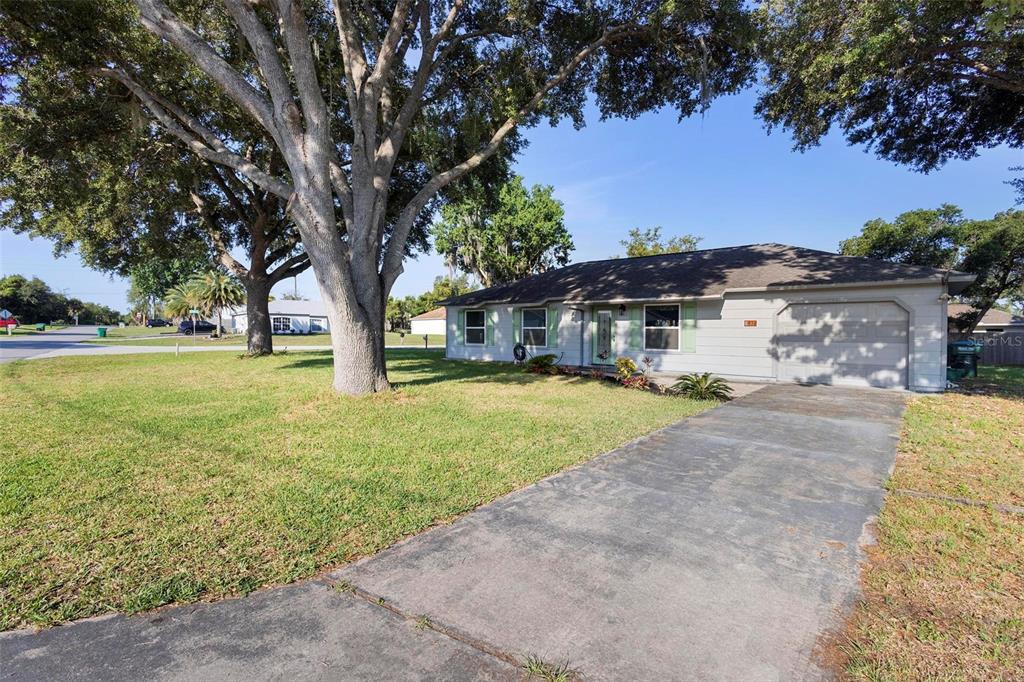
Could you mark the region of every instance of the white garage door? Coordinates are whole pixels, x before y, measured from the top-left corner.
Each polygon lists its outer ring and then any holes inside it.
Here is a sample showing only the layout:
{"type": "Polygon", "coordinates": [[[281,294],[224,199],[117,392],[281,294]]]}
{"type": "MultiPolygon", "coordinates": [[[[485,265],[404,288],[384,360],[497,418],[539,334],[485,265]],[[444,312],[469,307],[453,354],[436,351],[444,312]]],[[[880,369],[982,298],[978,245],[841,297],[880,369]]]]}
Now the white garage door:
{"type": "Polygon", "coordinates": [[[879,302],[875,303],[820,303],[791,305],[779,314],[775,347],[779,380],[806,383],[822,383],[859,386],[906,387],[908,368],[908,313],[894,303],[879,302]]]}

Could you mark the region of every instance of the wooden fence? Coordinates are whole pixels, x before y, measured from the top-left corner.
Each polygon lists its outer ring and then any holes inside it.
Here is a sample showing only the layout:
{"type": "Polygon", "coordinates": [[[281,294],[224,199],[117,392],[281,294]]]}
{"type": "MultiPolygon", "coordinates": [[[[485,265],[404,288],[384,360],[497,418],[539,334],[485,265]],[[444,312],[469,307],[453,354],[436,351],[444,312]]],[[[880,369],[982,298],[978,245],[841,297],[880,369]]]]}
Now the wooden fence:
{"type": "Polygon", "coordinates": [[[983,343],[982,355],[980,359],[981,364],[993,366],[1006,366],[1013,365],[1024,366],[1024,331],[1015,330],[995,333],[975,333],[970,335],[953,333],[949,335],[950,340],[974,340],[983,343]]]}

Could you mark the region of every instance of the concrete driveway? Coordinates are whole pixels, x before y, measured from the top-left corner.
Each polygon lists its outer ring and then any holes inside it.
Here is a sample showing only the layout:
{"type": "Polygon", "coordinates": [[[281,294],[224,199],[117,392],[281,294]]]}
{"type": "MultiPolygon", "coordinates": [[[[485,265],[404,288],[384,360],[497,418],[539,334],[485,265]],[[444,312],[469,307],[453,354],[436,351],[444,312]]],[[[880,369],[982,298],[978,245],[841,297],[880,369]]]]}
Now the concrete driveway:
{"type": "Polygon", "coordinates": [[[171,608],[155,615],[98,619],[35,634],[13,633],[0,637],[6,679],[101,677],[110,679],[159,678],[509,679],[518,674],[512,663],[531,654],[549,662],[566,661],[590,680],[784,680],[829,678],[814,655],[823,635],[838,627],[857,596],[860,544],[882,501],[881,483],[891,468],[904,395],[884,391],[774,385],[670,427],[481,508],[450,525],[437,528],[320,579],[217,604],[171,608]],[[352,591],[329,588],[340,581],[352,591]]]}

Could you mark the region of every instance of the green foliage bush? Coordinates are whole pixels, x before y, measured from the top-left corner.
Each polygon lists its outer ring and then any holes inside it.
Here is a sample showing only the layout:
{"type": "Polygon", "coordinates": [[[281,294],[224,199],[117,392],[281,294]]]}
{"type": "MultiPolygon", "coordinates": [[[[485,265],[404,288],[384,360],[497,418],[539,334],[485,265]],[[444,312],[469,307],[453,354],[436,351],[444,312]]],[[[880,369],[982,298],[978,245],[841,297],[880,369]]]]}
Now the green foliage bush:
{"type": "Polygon", "coordinates": [[[638,368],[635,362],[631,359],[627,357],[620,357],[616,359],[615,364],[617,375],[621,381],[624,381],[630,377],[636,372],[638,368]]]}
{"type": "Polygon", "coordinates": [[[638,374],[621,379],[622,386],[637,390],[651,390],[652,384],[649,378],[646,374],[638,374]]]}
{"type": "Polygon", "coordinates": [[[680,376],[677,381],[670,389],[672,393],[696,400],[705,400],[726,401],[732,399],[732,389],[722,377],[715,377],[709,372],[703,373],[696,373],[680,376]]]}
{"type": "Polygon", "coordinates": [[[557,374],[559,370],[556,363],[558,357],[553,354],[544,354],[529,358],[525,364],[525,371],[537,374],[557,374]]]}

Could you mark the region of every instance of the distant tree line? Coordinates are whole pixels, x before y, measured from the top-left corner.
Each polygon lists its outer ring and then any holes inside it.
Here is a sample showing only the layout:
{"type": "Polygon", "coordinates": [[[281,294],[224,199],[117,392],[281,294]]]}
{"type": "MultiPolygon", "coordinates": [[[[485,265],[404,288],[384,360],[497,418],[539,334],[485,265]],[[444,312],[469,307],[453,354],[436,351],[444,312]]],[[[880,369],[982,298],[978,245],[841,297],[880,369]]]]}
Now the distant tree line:
{"type": "Polygon", "coordinates": [[[41,279],[34,277],[30,279],[18,274],[13,274],[0,279],[0,307],[9,311],[23,324],[67,322],[74,322],[76,315],[80,324],[116,324],[122,320],[122,314],[117,310],[91,302],[85,302],[54,291],[41,279]]]}
{"type": "Polygon", "coordinates": [[[435,308],[439,306],[440,302],[451,297],[474,291],[478,288],[470,283],[466,275],[455,277],[436,277],[432,289],[419,296],[407,296],[401,299],[390,296],[387,303],[385,316],[386,328],[390,331],[402,331],[410,329],[410,322],[411,318],[435,308]]]}

